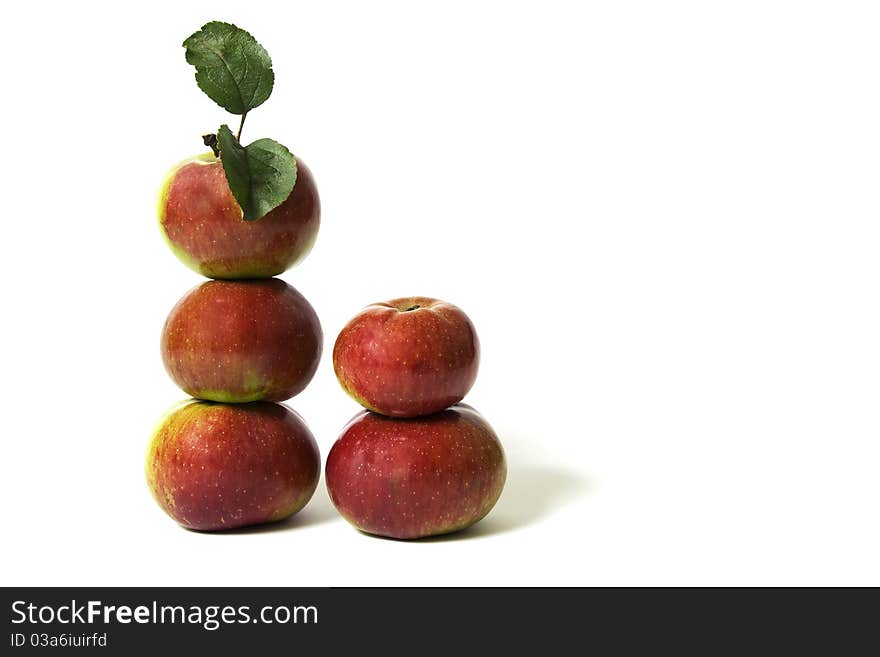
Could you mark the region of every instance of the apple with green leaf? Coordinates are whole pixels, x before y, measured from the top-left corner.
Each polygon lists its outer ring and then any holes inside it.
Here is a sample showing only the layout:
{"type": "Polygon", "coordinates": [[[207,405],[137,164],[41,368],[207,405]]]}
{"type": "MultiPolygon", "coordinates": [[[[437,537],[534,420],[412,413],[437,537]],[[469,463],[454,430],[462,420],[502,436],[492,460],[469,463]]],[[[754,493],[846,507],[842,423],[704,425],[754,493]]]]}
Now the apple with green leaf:
{"type": "Polygon", "coordinates": [[[209,22],[183,42],[187,62],[195,66],[197,84],[209,97],[226,110],[241,117],[237,135],[224,123],[215,134],[204,135],[203,140],[213,151],[182,161],[168,173],[160,189],[158,209],[160,229],[170,248],[184,264],[205,276],[218,279],[266,278],[280,274],[303,259],[315,243],[320,223],[320,201],[314,179],[309,169],[283,145],[271,139],[260,139],[246,146],[239,143],[247,113],[267,100],[275,82],[269,53],[248,33],[228,23],[209,22]]]}
{"type": "Polygon", "coordinates": [[[320,203],[313,177],[301,160],[297,160],[297,179],[292,191],[285,201],[257,221],[244,221],[242,210],[231,191],[220,159],[211,152],[187,160],[176,166],[163,184],[159,202],[159,220],[162,233],[175,255],[190,268],[209,278],[232,279],[271,277],[284,272],[304,258],[310,251],[317,237],[320,219],[320,203]]]}
{"type": "Polygon", "coordinates": [[[190,400],[171,410],[157,427],[149,446],[146,461],[147,483],[157,503],[170,517],[187,528],[205,531],[229,529],[281,520],[297,512],[306,505],[316,489],[320,473],[320,456],[315,439],[300,416],[283,405],[264,402],[232,405],[190,400]]]}

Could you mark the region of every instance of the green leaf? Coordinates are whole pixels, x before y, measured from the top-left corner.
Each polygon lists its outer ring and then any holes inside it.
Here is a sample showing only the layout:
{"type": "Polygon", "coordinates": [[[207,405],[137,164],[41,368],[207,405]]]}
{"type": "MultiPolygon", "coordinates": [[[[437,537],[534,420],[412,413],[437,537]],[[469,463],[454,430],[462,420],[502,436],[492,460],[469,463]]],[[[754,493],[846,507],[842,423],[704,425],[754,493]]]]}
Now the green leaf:
{"type": "Polygon", "coordinates": [[[271,94],[274,82],[271,59],[265,49],[247,32],[229,23],[214,21],[206,24],[183,42],[186,52],[186,61],[197,69],[195,77],[199,87],[216,103],[231,113],[241,115],[262,104],[271,94]]]}
{"type": "Polygon", "coordinates": [[[221,160],[232,193],[242,209],[244,221],[253,221],[261,218],[285,201],[293,190],[297,175],[296,159],[287,148],[271,139],[260,139],[244,147],[238,141],[228,126],[223,124],[218,132],[221,160]]]}

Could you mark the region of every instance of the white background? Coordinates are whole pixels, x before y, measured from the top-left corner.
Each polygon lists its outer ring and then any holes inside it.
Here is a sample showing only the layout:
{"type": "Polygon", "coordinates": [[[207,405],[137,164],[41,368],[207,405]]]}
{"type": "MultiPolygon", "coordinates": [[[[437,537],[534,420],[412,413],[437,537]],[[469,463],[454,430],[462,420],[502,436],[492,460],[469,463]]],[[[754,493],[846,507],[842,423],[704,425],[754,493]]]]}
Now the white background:
{"type": "Polygon", "coordinates": [[[880,10],[871,2],[442,2],[212,2],[197,3],[24,3],[4,8],[2,132],[2,455],[0,459],[3,535],[0,581],[6,585],[391,585],[880,584],[880,415],[880,312],[878,306],[880,219],[880,10]],[[325,357],[310,388],[289,403],[308,420],[324,455],[356,407],[335,382],[329,356],[337,332],[358,309],[370,302],[417,293],[460,304],[475,322],[484,347],[480,375],[468,399],[495,427],[508,450],[508,487],[493,513],[470,531],[442,540],[408,543],[362,536],[334,513],[322,483],[309,506],[291,521],[267,530],[214,535],[184,531],[162,514],[147,492],[142,461],[152,428],[166,408],[183,397],[163,371],[157,343],[166,312],[200,278],[175,260],[156,230],[155,194],[169,166],[203,149],[199,136],[231,118],[199,91],[179,43],[210,19],[230,20],[251,31],[272,54],[277,82],[271,99],[247,118],[245,141],[270,136],[286,144],[313,169],[324,202],[321,234],[309,259],[283,276],[314,304],[325,330],[325,357]]]}

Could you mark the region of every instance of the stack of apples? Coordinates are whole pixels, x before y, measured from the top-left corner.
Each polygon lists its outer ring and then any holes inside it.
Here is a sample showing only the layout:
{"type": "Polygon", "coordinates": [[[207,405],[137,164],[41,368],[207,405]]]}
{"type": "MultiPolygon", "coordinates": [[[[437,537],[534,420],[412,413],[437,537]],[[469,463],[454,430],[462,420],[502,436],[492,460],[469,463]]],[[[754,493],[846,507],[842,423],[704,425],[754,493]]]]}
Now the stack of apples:
{"type": "Polygon", "coordinates": [[[461,308],[433,298],[411,297],[370,305],[353,318],[340,332],[333,349],[334,370],[342,387],[365,408],[348,423],[328,455],[325,474],[329,496],[341,515],[357,528],[367,533],[401,539],[411,539],[463,530],[485,516],[498,500],[505,482],[506,466],[502,445],[486,420],[474,408],[460,403],[475,382],[479,365],[480,345],[473,324],[461,308]]]}
{"type": "Polygon", "coordinates": [[[286,200],[257,221],[244,221],[218,156],[207,154],[182,162],[169,173],[160,193],[159,210],[160,228],[169,246],[182,262],[210,280],[189,291],[172,309],[162,330],[161,351],[164,364],[173,381],[192,398],[169,411],[154,433],[147,455],[147,480],[154,497],[164,511],[185,527],[198,530],[219,530],[279,520],[299,511],[310,500],[320,477],[320,455],[313,435],[298,414],[279,403],[301,392],[311,380],[320,360],[323,338],[319,320],[312,306],[295,288],[275,277],[304,258],[314,245],[320,222],[320,202],[312,174],[302,161],[298,161],[296,183],[286,200]]]}
{"type": "MultiPolygon", "coordinates": [[[[317,442],[300,416],[280,403],[300,393],[312,380],[321,358],[323,336],[318,317],[306,298],[277,276],[303,259],[313,247],[320,224],[320,199],[310,170],[282,144],[264,137],[244,146],[240,139],[246,116],[270,97],[276,76],[268,53],[251,34],[230,23],[210,21],[182,43],[200,89],[219,106],[240,118],[237,135],[225,124],[202,140],[213,151],[181,162],[170,171],[159,192],[159,226],[168,246],[183,263],[210,280],[185,293],[168,315],[161,336],[162,360],[171,379],[192,398],[169,411],[154,433],[147,453],[146,480],[161,509],[186,528],[211,531],[278,521],[301,510],[313,496],[321,471],[317,442]]],[[[329,495],[344,517],[368,533],[400,538],[414,538],[463,529],[485,516],[498,499],[507,473],[503,451],[493,431],[475,410],[459,403],[476,380],[480,348],[473,325],[460,308],[420,296],[367,307],[342,331],[334,349],[334,365],[342,386],[369,410],[351,421],[330,454],[326,467],[329,495]]]]}

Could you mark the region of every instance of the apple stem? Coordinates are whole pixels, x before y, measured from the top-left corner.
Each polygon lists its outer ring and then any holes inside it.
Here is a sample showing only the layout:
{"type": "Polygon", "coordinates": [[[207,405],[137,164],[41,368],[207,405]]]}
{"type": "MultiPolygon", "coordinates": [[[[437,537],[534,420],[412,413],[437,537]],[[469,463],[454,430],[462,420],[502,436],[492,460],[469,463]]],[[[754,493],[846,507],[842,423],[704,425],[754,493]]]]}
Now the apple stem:
{"type": "Polygon", "coordinates": [[[216,134],[207,134],[202,136],[203,143],[211,148],[213,152],[215,157],[219,157],[220,152],[218,139],[216,134]]]}
{"type": "Polygon", "coordinates": [[[243,127],[247,114],[247,112],[244,112],[241,117],[240,123],[236,137],[236,141],[240,141],[242,131],[243,127]]]}
{"type": "Polygon", "coordinates": [[[420,308],[422,306],[418,305],[413,305],[407,308],[406,308],[405,312],[408,312],[416,310],[420,308]]]}

